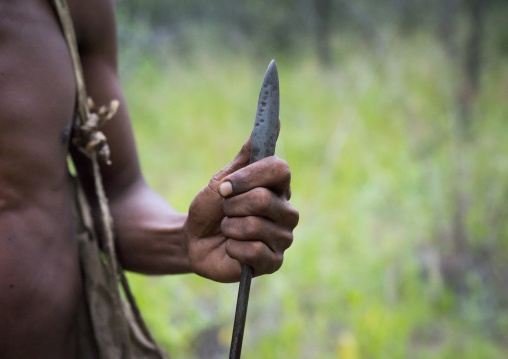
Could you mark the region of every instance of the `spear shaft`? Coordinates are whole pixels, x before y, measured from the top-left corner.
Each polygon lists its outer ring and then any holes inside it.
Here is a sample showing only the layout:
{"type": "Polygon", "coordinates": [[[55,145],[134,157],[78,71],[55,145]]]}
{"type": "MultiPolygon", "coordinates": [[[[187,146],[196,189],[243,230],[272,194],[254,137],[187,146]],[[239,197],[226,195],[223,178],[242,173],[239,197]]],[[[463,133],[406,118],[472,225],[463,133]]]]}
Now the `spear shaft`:
{"type": "MultiPolygon", "coordinates": [[[[274,155],[276,142],[278,134],[279,108],[280,99],[279,94],[279,84],[277,67],[275,61],[272,60],[266,72],[262,86],[260,91],[254,127],[252,135],[250,164],[263,158],[274,155]]],[[[250,265],[242,264],[242,269],[237,301],[233,331],[229,359],[240,359],[246,318],[253,269],[250,265]]]]}

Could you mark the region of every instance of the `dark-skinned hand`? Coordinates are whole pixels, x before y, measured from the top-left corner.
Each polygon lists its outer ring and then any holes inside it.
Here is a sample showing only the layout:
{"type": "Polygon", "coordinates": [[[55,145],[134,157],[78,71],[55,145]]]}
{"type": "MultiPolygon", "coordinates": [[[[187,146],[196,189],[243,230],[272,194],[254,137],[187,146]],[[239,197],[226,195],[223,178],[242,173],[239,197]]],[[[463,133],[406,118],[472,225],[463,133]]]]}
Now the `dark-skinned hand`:
{"type": "Polygon", "coordinates": [[[288,202],[291,196],[290,185],[290,170],[286,162],[274,156],[268,157],[249,165],[251,141],[250,137],[233,161],[213,177],[205,188],[199,192],[190,205],[188,218],[184,226],[191,269],[198,275],[220,282],[233,282],[239,280],[241,272],[241,263],[249,264],[253,269],[253,276],[273,273],[281,267],[285,250],[293,243],[293,230],[299,221],[299,213],[288,202]]]}

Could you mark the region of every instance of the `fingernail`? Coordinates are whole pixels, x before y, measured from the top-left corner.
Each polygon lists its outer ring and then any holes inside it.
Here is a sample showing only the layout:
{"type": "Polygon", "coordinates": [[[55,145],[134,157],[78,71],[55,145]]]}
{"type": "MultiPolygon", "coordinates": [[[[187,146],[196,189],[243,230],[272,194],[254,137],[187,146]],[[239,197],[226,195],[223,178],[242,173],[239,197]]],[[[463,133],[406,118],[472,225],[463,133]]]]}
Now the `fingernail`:
{"type": "Polygon", "coordinates": [[[219,194],[223,197],[227,197],[233,193],[233,190],[231,182],[227,181],[228,182],[221,183],[218,188],[218,190],[219,194]]]}

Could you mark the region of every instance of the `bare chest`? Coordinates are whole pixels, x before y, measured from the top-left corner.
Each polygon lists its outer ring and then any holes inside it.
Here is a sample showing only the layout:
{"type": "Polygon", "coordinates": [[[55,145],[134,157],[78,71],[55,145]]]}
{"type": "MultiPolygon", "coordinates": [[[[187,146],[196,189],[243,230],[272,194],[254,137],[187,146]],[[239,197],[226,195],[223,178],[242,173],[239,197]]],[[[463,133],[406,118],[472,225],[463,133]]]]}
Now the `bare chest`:
{"type": "Polygon", "coordinates": [[[0,140],[8,140],[4,134],[8,134],[18,140],[26,136],[37,136],[50,144],[58,140],[57,134],[62,131],[72,118],[75,97],[74,82],[71,62],[66,43],[49,0],[8,0],[0,2],[0,109],[0,140]]]}
{"type": "Polygon", "coordinates": [[[64,164],[74,109],[75,97],[75,86],[71,60],[68,49],[50,0],[1,0],[0,5],[0,179],[1,184],[9,186],[14,183],[25,190],[36,189],[37,183],[44,185],[46,178],[50,186],[52,180],[60,181],[64,169],[56,169],[64,164]],[[36,177],[38,182],[31,183],[36,177]]]}

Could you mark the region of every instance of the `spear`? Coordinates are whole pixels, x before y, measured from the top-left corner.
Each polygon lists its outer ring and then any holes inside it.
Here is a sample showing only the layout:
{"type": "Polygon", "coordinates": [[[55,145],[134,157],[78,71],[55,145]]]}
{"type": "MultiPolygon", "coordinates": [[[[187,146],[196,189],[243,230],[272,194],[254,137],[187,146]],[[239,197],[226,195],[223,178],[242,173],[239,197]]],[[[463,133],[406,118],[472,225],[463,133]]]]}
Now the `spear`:
{"type": "MultiPolygon", "coordinates": [[[[279,84],[277,66],[273,59],[267,69],[260,92],[252,137],[250,163],[253,163],[263,158],[274,155],[276,142],[278,134],[279,108],[279,84]]],[[[248,304],[253,269],[250,265],[242,264],[242,269],[239,287],[235,316],[229,359],[239,359],[241,355],[242,344],[248,304]]]]}

